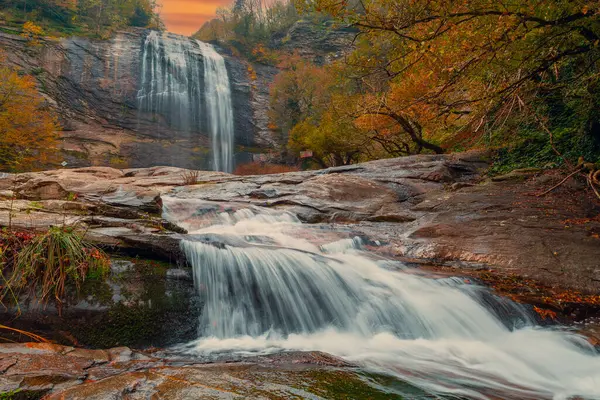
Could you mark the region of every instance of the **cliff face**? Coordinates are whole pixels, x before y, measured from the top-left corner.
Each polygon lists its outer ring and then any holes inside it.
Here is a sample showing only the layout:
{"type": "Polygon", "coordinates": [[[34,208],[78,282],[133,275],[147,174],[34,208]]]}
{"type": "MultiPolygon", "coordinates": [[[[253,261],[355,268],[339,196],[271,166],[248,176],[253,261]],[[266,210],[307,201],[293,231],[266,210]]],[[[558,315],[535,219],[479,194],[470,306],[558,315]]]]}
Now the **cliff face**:
{"type": "MultiPolygon", "coordinates": [[[[181,112],[193,115],[189,118],[199,123],[183,128],[180,115],[174,115],[168,110],[143,111],[138,96],[143,80],[142,71],[145,39],[149,32],[141,29],[127,32],[119,32],[109,41],[97,41],[84,38],[70,38],[57,41],[44,41],[40,47],[29,47],[25,40],[16,34],[0,33],[0,46],[6,54],[7,62],[36,77],[41,91],[50,106],[57,111],[63,128],[62,143],[65,159],[70,166],[103,165],[118,167],[142,167],[156,165],[167,165],[208,169],[210,153],[206,116],[201,109],[181,112]]],[[[252,95],[246,65],[236,58],[224,56],[230,80],[234,118],[235,146],[255,147],[255,112],[251,99],[252,95]]],[[[189,54],[195,63],[188,65],[189,74],[194,74],[202,85],[204,63],[202,52],[189,54]]],[[[169,40],[182,47],[197,45],[187,38],[169,34],[169,40]]],[[[203,103],[203,93],[198,91],[198,102],[203,103]]],[[[168,64],[164,70],[174,67],[168,64]]]]}
{"type": "Polygon", "coordinates": [[[358,31],[353,28],[338,28],[334,26],[331,21],[326,21],[319,23],[306,20],[298,20],[283,36],[282,34],[273,36],[270,46],[291,53],[296,53],[305,58],[318,65],[322,65],[330,63],[342,57],[347,52],[352,49],[352,42],[358,31]]]}
{"type": "MultiPolygon", "coordinates": [[[[112,39],[103,41],[76,37],[58,40],[44,40],[40,46],[32,47],[17,33],[4,28],[0,32],[0,48],[9,64],[19,67],[24,73],[32,75],[37,79],[40,92],[46,99],[49,106],[56,110],[62,126],[61,143],[64,159],[69,167],[95,166],[110,166],[120,168],[162,165],[201,169],[210,169],[211,152],[204,91],[197,89],[177,86],[173,93],[185,92],[188,97],[185,109],[177,102],[155,104],[145,108],[140,94],[144,86],[157,79],[168,80],[164,75],[170,74],[185,85],[194,80],[199,88],[204,87],[204,57],[198,45],[193,39],[171,34],[160,34],[165,43],[156,48],[154,57],[164,63],[161,71],[148,66],[147,41],[150,31],[141,28],[116,33],[112,39]]],[[[266,152],[281,145],[269,128],[269,87],[279,71],[276,67],[250,63],[216,47],[224,59],[230,82],[234,124],[234,164],[251,161],[251,152],[266,152]]],[[[354,33],[300,20],[284,36],[273,36],[270,46],[287,53],[298,53],[318,64],[327,63],[342,56],[349,47],[354,33]]]]}

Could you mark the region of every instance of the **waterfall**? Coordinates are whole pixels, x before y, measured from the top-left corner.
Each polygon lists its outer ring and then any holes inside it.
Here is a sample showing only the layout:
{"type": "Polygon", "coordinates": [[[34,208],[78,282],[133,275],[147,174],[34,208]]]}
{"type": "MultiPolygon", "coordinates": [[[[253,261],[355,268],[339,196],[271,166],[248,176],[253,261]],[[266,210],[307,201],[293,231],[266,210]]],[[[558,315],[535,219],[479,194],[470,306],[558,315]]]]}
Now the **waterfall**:
{"type": "Polygon", "coordinates": [[[213,169],[217,171],[232,172],[233,168],[233,148],[234,136],[233,115],[230,84],[225,64],[224,58],[209,44],[198,41],[204,57],[204,73],[206,100],[212,147],[213,165],[213,169]]]}
{"type": "Polygon", "coordinates": [[[292,214],[259,208],[242,208],[224,207],[216,203],[194,207],[194,199],[164,198],[165,216],[192,232],[182,243],[182,248],[193,267],[196,288],[204,300],[198,340],[182,346],[178,350],[196,354],[216,354],[223,352],[258,354],[289,350],[322,351],[336,355],[376,373],[387,374],[421,388],[432,395],[459,398],[545,399],[600,398],[600,355],[583,337],[563,331],[538,328],[526,307],[495,295],[486,288],[458,278],[438,278],[420,275],[399,263],[372,255],[364,249],[360,237],[342,237],[323,243],[324,232],[304,225],[292,214]]]}
{"type": "Polygon", "coordinates": [[[231,172],[233,165],[233,151],[234,131],[231,93],[229,80],[223,57],[209,44],[170,34],[150,31],[144,41],[141,64],[140,88],[137,95],[138,109],[140,113],[151,113],[154,122],[164,121],[164,125],[188,135],[208,130],[212,145],[212,165],[214,170],[231,172]]]}

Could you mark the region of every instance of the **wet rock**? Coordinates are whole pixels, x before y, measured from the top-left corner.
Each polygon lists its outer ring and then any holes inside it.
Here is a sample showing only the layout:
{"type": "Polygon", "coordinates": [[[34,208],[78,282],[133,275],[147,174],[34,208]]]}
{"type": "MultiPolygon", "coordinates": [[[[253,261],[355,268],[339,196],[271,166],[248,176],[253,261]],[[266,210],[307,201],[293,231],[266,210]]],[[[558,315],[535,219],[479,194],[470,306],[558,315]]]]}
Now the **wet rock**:
{"type": "Polygon", "coordinates": [[[193,281],[193,277],[191,272],[190,270],[182,269],[169,269],[167,272],[167,279],[193,281]]]}
{"type": "Polygon", "coordinates": [[[110,269],[111,267],[111,273],[115,274],[119,274],[130,271],[134,268],[135,264],[133,262],[126,260],[111,260],[110,269]]]}
{"type": "Polygon", "coordinates": [[[341,393],[349,398],[361,398],[384,399],[395,398],[368,383],[351,369],[351,365],[335,357],[319,352],[296,352],[249,358],[244,360],[203,364],[191,359],[173,358],[159,358],[126,348],[93,351],[57,346],[43,354],[27,353],[30,343],[7,348],[0,344],[0,364],[10,365],[7,370],[0,370],[0,391],[18,390],[21,394],[45,394],[45,399],[104,399],[127,398],[132,399],[165,398],[171,399],[232,398],[264,399],[289,398],[312,399],[337,397],[341,393]]]}
{"type": "Polygon", "coordinates": [[[51,200],[49,199],[59,200],[66,199],[68,193],[58,182],[52,181],[31,181],[19,187],[16,191],[18,197],[31,200],[51,200]]]}
{"type": "Polygon", "coordinates": [[[210,185],[198,185],[177,190],[171,194],[180,199],[196,199],[215,202],[236,202],[289,210],[297,213],[302,221],[313,222],[335,221],[340,222],[375,221],[413,222],[419,215],[408,210],[412,202],[418,202],[418,197],[426,193],[437,190],[443,190],[445,182],[469,182],[476,178],[479,170],[487,164],[479,157],[472,155],[463,158],[455,156],[417,156],[375,161],[362,164],[331,168],[318,171],[308,171],[264,176],[236,177],[224,177],[219,180],[212,180],[210,185]]]}

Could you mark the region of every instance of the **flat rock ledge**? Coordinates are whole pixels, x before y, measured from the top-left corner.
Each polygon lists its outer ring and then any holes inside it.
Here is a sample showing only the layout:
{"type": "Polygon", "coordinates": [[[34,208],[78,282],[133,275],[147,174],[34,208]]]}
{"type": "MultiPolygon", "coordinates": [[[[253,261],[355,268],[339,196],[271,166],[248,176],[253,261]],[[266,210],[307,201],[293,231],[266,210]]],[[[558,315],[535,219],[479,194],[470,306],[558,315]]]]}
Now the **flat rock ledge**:
{"type": "Polygon", "coordinates": [[[327,354],[315,352],[278,354],[272,356],[254,357],[236,361],[203,363],[190,357],[167,357],[154,353],[140,352],[124,347],[102,350],[91,350],[41,343],[25,343],[21,344],[0,344],[0,393],[16,393],[27,398],[62,399],[90,399],[99,400],[121,398],[135,399],[162,398],[174,399],[227,398],[274,399],[285,398],[318,399],[331,397],[327,395],[329,386],[339,386],[340,379],[352,383],[358,397],[365,394],[369,398],[382,398],[383,393],[369,386],[354,373],[351,364],[327,354]]]}

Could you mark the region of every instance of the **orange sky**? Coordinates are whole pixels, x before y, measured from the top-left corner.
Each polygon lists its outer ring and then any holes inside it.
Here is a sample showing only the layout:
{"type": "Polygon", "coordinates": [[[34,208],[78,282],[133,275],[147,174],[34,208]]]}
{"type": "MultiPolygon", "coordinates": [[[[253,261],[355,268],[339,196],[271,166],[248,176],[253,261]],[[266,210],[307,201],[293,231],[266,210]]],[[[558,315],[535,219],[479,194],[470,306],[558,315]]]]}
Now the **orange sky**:
{"type": "Polygon", "coordinates": [[[172,32],[184,35],[190,35],[198,30],[202,25],[206,21],[214,18],[216,9],[222,6],[226,6],[232,3],[232,0],[159,0],[162,4],[161,15],[167,29],[172,32]]]}

